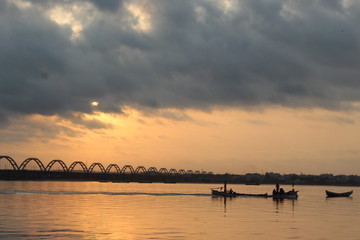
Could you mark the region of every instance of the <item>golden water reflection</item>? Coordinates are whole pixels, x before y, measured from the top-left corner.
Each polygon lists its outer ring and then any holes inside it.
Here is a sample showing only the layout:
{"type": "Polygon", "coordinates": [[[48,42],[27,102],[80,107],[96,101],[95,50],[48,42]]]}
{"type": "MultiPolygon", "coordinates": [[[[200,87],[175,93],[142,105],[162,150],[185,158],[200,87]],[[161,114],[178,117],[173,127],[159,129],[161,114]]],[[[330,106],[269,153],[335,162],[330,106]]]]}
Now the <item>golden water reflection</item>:
{"type": "MultiPolygon", "coordinates": [[[[229,239],[233,238],[264,239],[340,239],[345,236],[349,239],[357,239],[360,233],[358,228],[360,208],[359,199],[355,193],[353,199],[327,199],[322,192],[322,187],[299,186],[301,193],[298,200],[285,200],[279,201],[262,198],[231,198],[213,197],[209,194],[211,185],[205,184],[157,184],[77,182],[0,182],[0,218],[1,226],[0,239],[114,239],[229,239]]],[[[263,192],[272,186],[251,187],[238,185],[233,188],[243,188],[249,192],[263,192]]]]}

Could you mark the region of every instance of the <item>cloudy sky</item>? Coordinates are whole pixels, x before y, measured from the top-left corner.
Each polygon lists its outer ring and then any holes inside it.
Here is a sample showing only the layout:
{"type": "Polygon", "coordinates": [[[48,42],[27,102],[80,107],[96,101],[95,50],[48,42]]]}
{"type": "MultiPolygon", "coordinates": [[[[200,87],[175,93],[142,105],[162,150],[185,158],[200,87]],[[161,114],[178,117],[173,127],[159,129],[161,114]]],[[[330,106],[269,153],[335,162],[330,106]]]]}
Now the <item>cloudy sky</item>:
{"type": "Polygon", "coordinates": [[[360,1],[354,0],[179,0],[3,0],[0,4],[0,155],[9,155],[19,163],[29,157],[37,157],[45,163],[59,158],[69,164],[74,161],[93,162],[125,164],[210,171],[217,173],[240,173],[255,172],[360,174],[360,53],[360,1]]]}

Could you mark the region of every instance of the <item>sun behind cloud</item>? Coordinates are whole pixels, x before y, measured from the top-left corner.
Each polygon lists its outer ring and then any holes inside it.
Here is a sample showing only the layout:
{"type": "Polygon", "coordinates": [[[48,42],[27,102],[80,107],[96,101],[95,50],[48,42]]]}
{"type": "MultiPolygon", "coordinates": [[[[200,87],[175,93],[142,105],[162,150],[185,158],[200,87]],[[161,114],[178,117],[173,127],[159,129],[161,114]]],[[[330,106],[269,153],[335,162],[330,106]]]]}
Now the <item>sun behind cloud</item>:
{"type": "Polygon", "coordinates": [[[90,103],[92,104],[90,105],[95,107],[99,105],[99,102],[97,101],[93,101],[90,103]]]}

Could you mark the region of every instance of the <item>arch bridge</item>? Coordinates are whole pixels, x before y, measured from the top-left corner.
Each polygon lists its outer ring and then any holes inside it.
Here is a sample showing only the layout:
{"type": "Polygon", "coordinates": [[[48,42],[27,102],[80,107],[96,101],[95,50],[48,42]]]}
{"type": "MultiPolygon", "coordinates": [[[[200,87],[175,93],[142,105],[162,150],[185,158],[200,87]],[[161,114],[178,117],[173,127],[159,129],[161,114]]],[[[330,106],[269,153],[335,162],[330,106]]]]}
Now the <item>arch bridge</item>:
{"type": "Polygon", "coordinates": [[[54,171],[59,171],[55,169],[54,170],[54,166],[60,166],[63,172],[74,172],[75,167],[80,166],[82,173],[97,173],[93,170],[97,167],[101,170],[99,173],[106,174],[135,174],[168,175],[213,175],[213,172],[209,172],[196,170],[195,171],[182,169],[177,170],[173,168],[170,169],[164,168],[149,167],[148,169],[143,166],[134,167],[131,165],[125,165],[121,167],[117,164],[110,164],[105,168],[103,164],[98,162],[92,163],[88,168],[85,163],[81,161],[76,161],[71,163],[69,168],[64,161],[58,159],[50,161],[46,166],[39,158],[26,158],[19,166],[14,159],[9,156],[0,156],[0,161],[6,160],[11,166],[13,171],[32,171],[32,169],[28,169],[29,164],[32,163],[39,169],[37,171],[47,172],[54,171]],[[111,169],[115,169],[114,173],[111,172],[111,169]]]}

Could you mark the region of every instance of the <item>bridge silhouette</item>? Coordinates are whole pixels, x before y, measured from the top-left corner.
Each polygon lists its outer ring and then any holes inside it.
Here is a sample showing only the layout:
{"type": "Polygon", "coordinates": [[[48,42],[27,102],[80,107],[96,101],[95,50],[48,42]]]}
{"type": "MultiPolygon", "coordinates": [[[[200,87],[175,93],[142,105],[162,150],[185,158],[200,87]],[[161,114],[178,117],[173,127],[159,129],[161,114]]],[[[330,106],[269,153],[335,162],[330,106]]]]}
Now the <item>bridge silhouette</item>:
{"type": "Polygon", "coordinates": [[[58,165],[62,168],[62,172],[67,173],[80,172],[78,171],[74,171],[75,167],[80,166],[83,174],[88,174],[97,173],[93,170],[97,167],[100,169],[100,173],[104,174],[124,174],[163,175],[213,175],[213,172],[202,171],[196,170],[195,171],[182,169],[177,170],[173,168],[169,169],[165,168],[160,168],[159,170],[155,167],[149,167],[148,169],[143,166],[134,167],[131,165],[125,165],[121,167],[116,164],[110,164],[105,168],[103,164],[98,162],[92,163],[88,168],[85,163],[81,161],[75,161],[68,167],[64,161],[60,160],[53,160],[49,162],[46,166],[40,159],[36,158],[26,158],[19,166],[14,159],[9,156],[0,156],[0,161],[4,159],[6,161],[12,166],[12,169],[5,169],[8,171],[34,171],[27,169],[28,163],[34,162],[38,166],[39,170],[35,170],[45,173],[54,172],[54,171],[59,172],[58,170],[54,170],[54,166],[58,165]],[[115,173],[111,171],[115,169],[115,173]]]}

